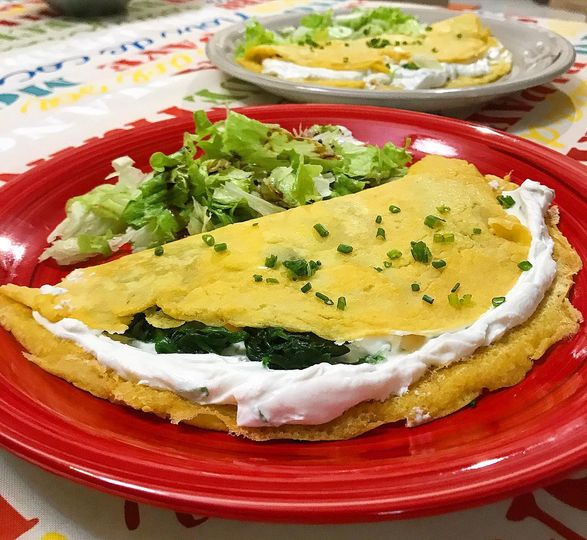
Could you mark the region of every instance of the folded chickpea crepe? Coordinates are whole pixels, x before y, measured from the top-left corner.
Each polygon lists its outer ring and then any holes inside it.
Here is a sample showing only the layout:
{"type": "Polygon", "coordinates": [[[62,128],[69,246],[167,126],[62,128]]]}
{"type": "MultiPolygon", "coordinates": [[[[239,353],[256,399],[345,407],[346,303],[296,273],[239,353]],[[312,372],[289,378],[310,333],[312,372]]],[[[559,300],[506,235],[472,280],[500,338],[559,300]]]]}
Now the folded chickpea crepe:
{"type": "Polygon", "coordinates": [[[349,13],[335,14],[331,11],[310,14],[302,17],[297,27],[289,27],[275,32],[267,29],[258,21],[250,21],[245,29],[244,38],[235,51],[236,61],[246,69],[296,83],[300,82],[345,88],[404,91],[439,88],[458,88],[489,84],[507,75],[512,70],[512,55],[474,13],[466,13],[427,25],[397,8],[381,6],[374,8],[358,8],[349,13]]]}
{"type": "Polygon", "coordinates": [[[483,392],[517,384],[551,345],[575,333],[582,317],[566,298],[581,261],[558,229],[552,190],[528,179],[520,187],[504,179],[483,176],[471,163],[430,155],[412,166],[404,177],[381,186],[216,229],[93,267],[74,270],[59,284],[38,289],[8,285],[0,287],[0,322],[28,351],[24,356],[44,369],[101,398],[201,428],[224,431],[254,439],[336,440],[353,437],[381,425],[402,420],[411,426],[441,417],[463,408],[483,392]]]}

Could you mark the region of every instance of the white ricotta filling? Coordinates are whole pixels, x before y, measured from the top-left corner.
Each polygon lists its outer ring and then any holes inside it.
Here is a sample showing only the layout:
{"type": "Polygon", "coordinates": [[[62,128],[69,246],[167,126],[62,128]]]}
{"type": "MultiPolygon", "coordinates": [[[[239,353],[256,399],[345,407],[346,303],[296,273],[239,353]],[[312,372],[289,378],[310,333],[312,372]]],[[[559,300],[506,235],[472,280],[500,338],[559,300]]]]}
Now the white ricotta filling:
{"type": "Polygon", "coordinates": [[[197,403],[237,405],[237,421],[239,425],[252,427],[289,424],[317,425],[332,420],[354,405],[367,400],[384,400],[391,395],[401,395],[430,368],[450,364],[468,356],[480,347],[490,345],[510,329],[524,322],[533,314],[555,276],[556,265],[552,257],[553,245],[544,217],[554,195],[552,190],[532,180],[526,180],[520,187],[507,193],[517,202],[508,212],[514,215],[528,228],[532,238],[528,256],[533,268],[522,273],[502,304],[487,311],[468,327],[431,337],[417,350],[410,352],[402,351],[398,343],[403,332],[392,332],[387,336],[354,341],[351,345],[350,361],[365,354],[382,354],[385,360],[375,364],[320,364],[301,370],[266,370],[260,362],[249,361],[240,347],[235,347],[234,355],[226,356],[211,354],[155,354],[152,346],[132,346],[111,339],[70,317],[53,324],[34,311],[35,320],[54,335],[73,342],[96,357],[97,361],[123,377],[154,388],[169,390],[197,403]]]}
{"type": "Polygon", "coordinates": [[[271,58],[263,60],[262,67],[262,72],[285,80],[331,80],[364,81],[367,88],[373,88],[380,85],[394,85],[407,90],[440,88],[444,86],[448,81],[462,76],[473,77],[480,77],[490,73],[492,64],[511,59],[511,53],[502,47],[491,47],[483,58],[470,63],[446,63],[434,62],[429,66],[414,70],[391,64],[392,75],[367,71],[343,70],[336,70],[324,68],[301,66],[291,62],[271,58]]]}

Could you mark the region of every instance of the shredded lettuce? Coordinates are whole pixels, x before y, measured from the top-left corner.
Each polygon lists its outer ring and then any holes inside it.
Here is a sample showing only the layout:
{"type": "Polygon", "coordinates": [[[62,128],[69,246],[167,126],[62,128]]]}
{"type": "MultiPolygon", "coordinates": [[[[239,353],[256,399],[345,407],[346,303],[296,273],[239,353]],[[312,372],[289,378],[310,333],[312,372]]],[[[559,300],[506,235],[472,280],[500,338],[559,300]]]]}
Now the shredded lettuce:
{"type": "Polygon", "coordinates": [[[133,166],[133,160],[126,156],[112,161],[114,171],[107,179],[118,177],[116,184],[104,184],[98,186],[84,195],[70,199],[66,206],[66,218],[49,234],[47,241],[51,244],[40,257],[41,261],[52,257],[60,264],[73,264],[87,259],[95,255],[109,255],[111,251],[119,249],[121,245],[116,239],[126,231],[128,225],[123,216],[126,206],[138,193],[139,187],[149,176],[133,166]]]}
{"type": "Polygon", "coordinates": [[[135,251],[234,223],[263,216],[328,198],[354,193],[404,175],[410,156],[405,149],[389,143],[381,148],[354,140],[347,129],[339,126],[313,126],[296,135],[276,125],[262,123],[230,110],[226,120],[212,124],[202,110],[194,114],[196,126],[194,133],[185,135],[183,148],[171,154],[156,152],[150,158],[150,172],[146,174],[134,167],[131,159],[126,157],[113,161],[114,172],[108,178],[117,178],[117,183],[100,185],[87,193],[69,200],[66,207],[66,217],[48,237],[49,246],[41,256],[41,260],[53,257],[59,264],[73,264],[97,255],[107,256],[129,243],[135,251]]]}
{"type": "Polygon", "coordinates": [[[237,56],[242,56],[247,49],[260,45],[270,45],[278,43],[280,41],[276,34],[273,32],[264,28],[258,21],[253,20],[245,27],[245,33],[243,42],[238,47],[236,51],[237,56]]]}
{"type": "Polygon", "coordinates": [[[368,37],[375,37],[385,34],[397,34],[413,36],[419,36],[423,34],[423,26],[417,19],[398,8],[382,6],[368,9],[358,8],[347,14],[335,16],[332,10],[308,14],[300,19],[298,26],[294,28],[288,28],[275,32],[265,29],[260,22],[254,19],[247,24],[243,39],[239,44],[235,52],[236,58],[241,57],[250,49],[259,45],[272,45],[289,44],[306,45],[312,47],[317,47],[333,39],[352,40],[368,37]]]}
{"type": "Polygon", "coordinates": [[[354,33],[349,38],[354,39],[367,36],[376,36],[387,33],[417,36],[422,33],[422,27],[416,18],[404,12],[399,8],[383,7],[379,7],[372,9],[355,9],[348,18],[337,18],[337,24],[352,29],[354,33]]]}

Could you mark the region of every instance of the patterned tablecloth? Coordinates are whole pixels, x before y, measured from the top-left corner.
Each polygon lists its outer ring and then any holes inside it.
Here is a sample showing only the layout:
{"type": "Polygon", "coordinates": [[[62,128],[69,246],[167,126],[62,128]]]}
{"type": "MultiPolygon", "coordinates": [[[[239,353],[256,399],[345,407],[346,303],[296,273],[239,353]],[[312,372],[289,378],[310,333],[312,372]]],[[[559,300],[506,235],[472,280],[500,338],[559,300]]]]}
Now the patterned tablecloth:
{"type": "MultiPolygon", "coordinates": [[[[40,0],[0,1],[0,183],[10,182],[20,173],[65,149],[95,138],[106,138],[115,131],[188,114],[194,109],[270,103],[279,101],[246,83],[221,75],[205,57],[205,42],[215,30],[256,15],[315,10],[351,5],[348,0],[276,0],[264,3],[254,0],[134,0],[125,16],[83,21],[58,17],[40,0]]],[[[426,539],[580,539],[587,535],[587,477],[582,473],[549,488],[484,507],[436,517],[397,522],[336,526],[277,525],[246,523],[176,513],[118,499],[57,478],[10,455],[0,451],[0,540],[29,539],[55,540],[74,539],[180,538],[260,540],[286,536],[291,539],[363,538],[426,539]]],[[[587,164],[587,23],[545,19],[524,19],[529,24],[544,26],[563,35],[575,44],[578,59],[570,71],[550,84],[536,87],[461,116],[531,139],[587,164]]]]}

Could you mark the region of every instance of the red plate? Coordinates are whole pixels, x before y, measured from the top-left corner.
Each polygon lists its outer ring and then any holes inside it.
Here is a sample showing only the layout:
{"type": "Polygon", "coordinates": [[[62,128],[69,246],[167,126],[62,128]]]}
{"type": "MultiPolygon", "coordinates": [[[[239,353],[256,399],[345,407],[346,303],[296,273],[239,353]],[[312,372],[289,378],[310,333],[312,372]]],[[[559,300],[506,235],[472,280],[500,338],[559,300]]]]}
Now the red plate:
{"type": "MultiPolygon", "coordinates": [[[[0,442],[10,451],[57,474],[118,495],[187,512],[231,518],[299,522],[349,522],[419,516],[473,506],[529,490],[563,476],[587,460],[586,412],[587,406],[586,334],[583,328],[572,340],[556,345],[519,385],[483,397],[476,406],[411,430],[398,424],[382,427],[354,440],[328,443],[252,442],[225,435],[172,424],[96,398],[46,373],[24,359],[18,345],[7,332],[0,333],[0,442]]],[[[451,119],[391,109],[328,105],[289,105],[246,109],[249,116],[291,128],[318,123],[334,123],[348,126],[358,138],[378,145],[390,140],[399,144],[409,136],[417,158],[428,152],[469,159],[485,173],[504,175],[511,171],[517,183],[528,177],[556,189],[556,200],[561,210],[561,229],[586,261],[587,169],[576,162],[537,145],[497,131],[451,119]]],[[[64,273],[52,264],[36,264],[48,233],[63,217],[65,200],[96,185],[110,172],[110,160],[126,152],[144,168],[152,151],[172,152],[181,145],[183,131],[192,129],[191,114],[187,116],[117,133],[62,154],[21,176],[2,190],[0,206],[0,268],[5,269],[3,280],[33,286],[56,282],[64,273]]],[[[587,279],[585,271],[578,276],[572,297],[574,304],[583,310],[587,300],[587,279]]],[[[213,121],[222,118],[225,113],[217,110],[209,115],[213,121]]]]}

